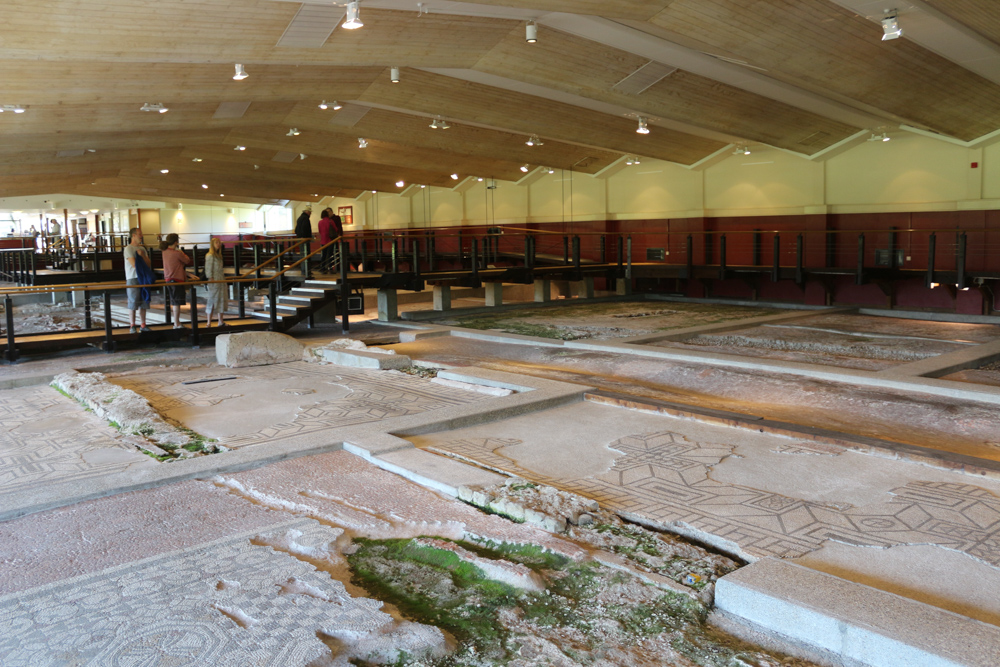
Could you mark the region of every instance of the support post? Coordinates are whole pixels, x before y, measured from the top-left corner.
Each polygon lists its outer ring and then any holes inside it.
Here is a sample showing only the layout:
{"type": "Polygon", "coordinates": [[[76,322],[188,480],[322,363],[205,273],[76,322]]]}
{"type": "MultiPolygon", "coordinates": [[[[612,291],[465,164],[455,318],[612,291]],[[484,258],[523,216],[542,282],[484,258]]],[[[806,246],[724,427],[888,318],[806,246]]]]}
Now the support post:
{"type": "Polygon", "coordinates": [[[534,302],[539,303],[545,303],[549,302],[551,297],[550,290],[550,281],[547,279],[536,279],[534,282],[534,302]]]}
{"type": "Polygon", "coordinates": [[[191,341],[192,347],[200,347],[199,321],[197,299],[196,285],[190,285],[190,308],[191,330],[191,341]]]}
{"type": "Polygon", "coordinates": [[[474,280],[478,280],[479,269],[478,248],[478,239],[473,238],[471,242],[471,262],[472,276],[474,280]]]}
{"type": "Polygon", "coordinates": [[[631,284],[632,274],[632,239],[629,235],[626,239],[626,268],[625,277],[631,284]]]}
{"type": "Polygon", "coordinates": [[[858,236],[857,262],[856,275],[856,285],[860,285],[864,284],[864,265],[865,243],[865,238],[863,233],[858,236]]]}
{"type": "Polygon", "coordinates": [[[967,247],[967,236],[964,232],[960,232],[957,238],[956,261],[956,285],[958,289],[962,289],[966,287],[966,269],[967,247]]]}
{"type": "Polygon", "coordinates": [[[572,241],[573,264],[575,269],[579,270],[581,267],[581,256],[580,237],[575,235],[572,241]]]}
{"type": "Polygon", "coordinates": [[[727,242],[726,235],[722,234],[720,237],[720,261],[718,279],[721,280],[725,280],[727,275],[727,242]]]}
{"type": "Polygon", "coordinates": [[[102,345],[102,349],[107,353],[111,353],[115,351],[115,342],[113,338],[113,325],[111,311],[111,296],[110,291],[106,290],[103,293],[103,303],[105,327],[105,339],[102,345]]]}
{"type": "Polygon", "coordinates": [[[780,234],[775,234],[773,238],[771,282],[775,283],[780,280],[780,234]]]}
{"type": "Polygon", "coordinates": [[[796,240],[796,259],[795,280],[796,284],[801,285],[804,281],[803,260],[804,262],[804,238],[802,234],[798,234],[796,240]]]}
{"type": "Polygon", "coordinates": [[[398,239],[393,238],[391,242],[391,265],[393,274],[398,273],[398,239]]]}
{"type": "Polygon", "coordinates": [[[433,295],[433,310],[438,311],[447,311],[451,309],[451,287],[448,285],[435,285],[432,287],[433,295]]]}
{"type": "Polygon", "coordinates": [[[484,285],[485,291],[485,305],[488,307],[493,307],[502,305],[503,299],[503,284],[498,282],[499,283],[487,283],[484,285]]]}
{"type": "Polygon", "coordinates": [[[6,328],[7,348],[4,354],[4,358],[10,363],[16,362],[18,355],[15,342],[15,328],[13,306],[13,302],[10,295],[6,295],[4,300],[6,319],[6,328]]]}
{"type": "Polygon", "coordinates": [[[420,277],[420,244],[418,238],[413,238],[411,247],[412,255],[412,271],[416,277],[420,277]]]}
{"type": "Polygon", "coordinates": [[[269,331],[277,331],[277,287],[276,283],[273,279],[269,284],[269,331]]]}
{"type": "Polygon", "coordinates": [[[88,290],[84,290],[83,294],[84,296],[84,309],[85,329],[89,331],[92,327],[91,295],[88,290]]]}
{"type": "Polygon", "coordinates": [[[168,291],[166,286],[164,286],[163,291],[165,324],[172,324],[172,317],[170,300],[168,295],[168,291]]]}
{"type": "Polygon", "coordinates": [[[689,234],[686,240],[686,266],[684,278],[689,280],[693,278],[693,236],[689,234]]]}
{"type": "Polygon", "coordinates": [[[245,288],[243,282],[237,282],[235,285],[238,295],[238,314],[240,319],[244,319],[246,317],[245,306],[245,288]]]}
{"type": "Polygon", "coordinates": [[[927,271],[925,281],[925,285],[928,289],[936,282],[935,277],[935,265],[936,243],[936,234],[932,233],[929,238],[928,251],[927,271]]]}
{"type": "Polygon", "coordinates": [[[564,235],[562,239],[563,243],[563,265],[569,265],[569,236],[564,235]]]}
{"type": "Polygon", "coordinates": [[[524,264],[525,268],[531,268],[530,260],[531,248],[531,238],[529,235],[525,235],[524,240],[524,264]]]}
{"type": "Polygon", "coordinates": [[[378,305],[378,317],[379,321],[395,321],[399,319],[398,312],[398,303],[396,290],[392,289],[382,289],[380,288],[377,293],[378,305]]]}
{"type": "Polygon", "coordinates": [[[350,293],[348,279],[348,264],[346,257],[348,246],[346,242],[341,241],[340,247],[341,253],[341,259],[339,267],[340,273],[339,283],[340,291],[339,300],[340,298],[342,330],[346,334],[349,330],[349,297],[350,293]]]}

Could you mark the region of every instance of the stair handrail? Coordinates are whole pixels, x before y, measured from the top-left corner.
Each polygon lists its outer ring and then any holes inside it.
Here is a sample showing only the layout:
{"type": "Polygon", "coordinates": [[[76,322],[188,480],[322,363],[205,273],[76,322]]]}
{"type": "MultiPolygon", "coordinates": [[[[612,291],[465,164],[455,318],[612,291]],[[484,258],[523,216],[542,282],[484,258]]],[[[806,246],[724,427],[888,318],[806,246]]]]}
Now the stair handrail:
{"type": "Polygon", "coordinates": [[[339,236],[306,255],[273,276],[271,278],[276,279],[282,276],[290,270],[298,266],[307,260],[322,252],[322,250],[335,244],[340,242],[345,236],[339,236]]]}

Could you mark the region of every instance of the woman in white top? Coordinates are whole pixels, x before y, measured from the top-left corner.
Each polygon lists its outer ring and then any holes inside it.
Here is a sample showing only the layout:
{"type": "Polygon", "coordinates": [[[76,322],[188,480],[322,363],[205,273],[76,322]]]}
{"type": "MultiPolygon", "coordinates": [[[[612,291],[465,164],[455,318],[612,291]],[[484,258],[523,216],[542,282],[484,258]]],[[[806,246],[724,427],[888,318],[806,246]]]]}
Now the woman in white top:
{"type": "MultiPolygon", "coordinates": [[[[228,305],[227,290],[227,284],[221,283],[207,284],[207,301],[206,305],[207,319],[207,326],[211,327],[213,315],[216,315],[218,327],[224,325],[223,318],[228,305]]],[[[223,280],[225,277],[224,273],[223,250],[221,239],[217,238],[211,238],[210,247],[204,261],[204,270],[207,281],[223,280]]]]}

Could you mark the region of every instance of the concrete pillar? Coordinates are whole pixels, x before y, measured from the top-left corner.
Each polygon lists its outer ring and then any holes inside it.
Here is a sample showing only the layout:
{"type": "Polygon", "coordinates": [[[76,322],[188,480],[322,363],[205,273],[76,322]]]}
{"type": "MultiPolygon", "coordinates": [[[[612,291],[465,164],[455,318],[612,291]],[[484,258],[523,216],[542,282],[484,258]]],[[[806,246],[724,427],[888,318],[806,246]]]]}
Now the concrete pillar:
{"type": "Polygon", "coordinates": [[[395,289],[379,289],[377,293],[377,299],[378,321],[397,321],[399,318],[398,312],[397,293],[395,289]]]}
{"type": "Polygon", "coordinates": [[[451,287],[446,285],[436,285],[432,287],[433,291],[433,309],[436,311],[446,311],[451,309],[451,287]]]}
{"type": "Polygon", "coordinates": [[[485,305],[488,307],[493,307],[502,305],[503,299],[503,283],[484,283],[485,295],[485,305]]]}
{"type": "Polygon", "coordinates": [[[631,279],[625,278],[620,278],[616,280],[616,295],[624,296],[632,294],[632,286],[631,279]]]}
{"type": "Polygon", "coordinates": [[[584,277],[582,280],[573,282],[571,286],[572,295],[582,299],[590,299],[594,298],[594,277],[584,277]]]}
{"type": "Polygon", "coordinates": [[[534,302],[539,303],[545,303],[551,301],[550,288],[550,281],[547,279],[536,279],[534,282],[534,302]]]}

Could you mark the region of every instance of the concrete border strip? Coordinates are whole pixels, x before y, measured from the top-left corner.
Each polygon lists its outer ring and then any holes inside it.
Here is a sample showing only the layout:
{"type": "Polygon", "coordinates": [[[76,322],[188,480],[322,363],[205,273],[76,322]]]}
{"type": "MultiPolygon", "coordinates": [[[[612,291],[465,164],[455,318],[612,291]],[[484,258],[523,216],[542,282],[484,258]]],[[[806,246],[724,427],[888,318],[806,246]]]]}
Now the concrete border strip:
{"type": "Polygon", "coordinates": [[[740,330],[768,323],[792,321],[815,316],[848,312],[855,312],[855,308],[833,308],[816,311],[783,313],[697,326],[659,333],[632,337],[617,340],[622,343],[635,344],[642,344],[667,340],[672,341],[682,341],[706,333],[717,333],[740,330]]]}
{"type": "Polygon", "coordinates": [[[882,376],[916,376],[930,378],[936,378],[956,372],[976,367],[1000,359],[1000,340],[972,347],[892,367],[878,372],[882,376]]]}

